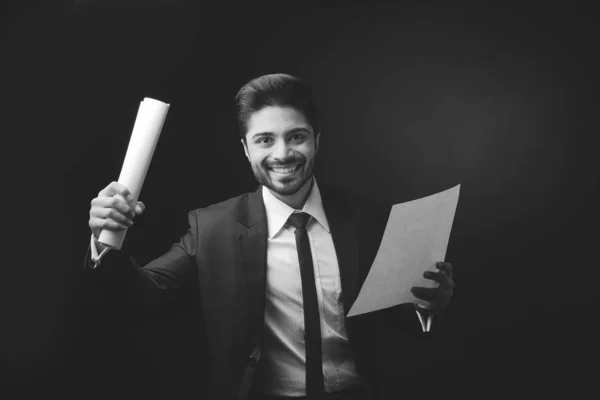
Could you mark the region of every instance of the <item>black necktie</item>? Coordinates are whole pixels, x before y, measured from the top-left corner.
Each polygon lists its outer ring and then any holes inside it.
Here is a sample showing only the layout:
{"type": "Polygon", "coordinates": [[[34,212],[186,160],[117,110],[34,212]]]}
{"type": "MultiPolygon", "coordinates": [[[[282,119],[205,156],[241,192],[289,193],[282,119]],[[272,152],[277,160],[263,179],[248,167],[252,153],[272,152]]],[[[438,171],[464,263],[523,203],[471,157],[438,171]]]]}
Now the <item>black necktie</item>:
{"type": "Polygon", "coordinates": [[[305,330],[306,374],[306,394],[309,399],[317,399],[324,398],[324,379],[322,369],[322,352],[320,322],[319,311],[313,266],[309,240],[306,228],[310,215],[305,213],[294,213],[288,218],[288,223],[295,228],[295,237],[301,275],[304,314],[305,330]]]}

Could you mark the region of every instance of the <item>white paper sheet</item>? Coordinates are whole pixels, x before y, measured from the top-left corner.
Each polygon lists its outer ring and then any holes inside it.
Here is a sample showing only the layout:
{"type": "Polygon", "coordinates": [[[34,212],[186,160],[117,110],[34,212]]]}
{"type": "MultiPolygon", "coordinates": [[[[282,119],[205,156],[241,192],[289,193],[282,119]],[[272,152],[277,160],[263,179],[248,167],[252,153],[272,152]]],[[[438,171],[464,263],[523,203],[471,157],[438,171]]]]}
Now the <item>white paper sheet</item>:
{"type": "MultiPolygon", "coordinates": [[[[137,201],[141,190],[169,108],[169,104],[150,98],[144,98],[140,105],[118,182],[128,188],[134,200],[137,201]]],[[[116,249],[121,249],[127,230],[121,231],[114,231],[105,229],[100,233],[99,242],[116,249]]]]}
{"type": "Polygon", "coordinates": [[[460,184],[450,189],[427,197],[393,206],[384,233],[381,244],[370,271],[348,316],[353,316],[406,303],[415,303],[428,307],[430,303],[416,298],[410,290],[413,286],[436,287],[439,283],[423,277],[425,270],[438,271],[435,267],[435,262],[444,261],[459,196],[460,184]]]}

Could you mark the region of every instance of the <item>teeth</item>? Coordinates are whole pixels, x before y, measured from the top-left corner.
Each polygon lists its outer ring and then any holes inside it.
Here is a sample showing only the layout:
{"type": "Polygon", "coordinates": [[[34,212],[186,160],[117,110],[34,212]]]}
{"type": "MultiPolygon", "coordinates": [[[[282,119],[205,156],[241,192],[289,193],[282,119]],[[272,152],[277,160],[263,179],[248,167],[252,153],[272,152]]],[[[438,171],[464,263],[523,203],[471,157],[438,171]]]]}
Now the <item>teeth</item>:
{"type": "Polygon", "coordinates": [[[287,174],[291,173],[295,171],[299,165],[295,165],[297,166],[289,167],[272,167],[271,169],[275,172],[281,174],[287,174]]]}

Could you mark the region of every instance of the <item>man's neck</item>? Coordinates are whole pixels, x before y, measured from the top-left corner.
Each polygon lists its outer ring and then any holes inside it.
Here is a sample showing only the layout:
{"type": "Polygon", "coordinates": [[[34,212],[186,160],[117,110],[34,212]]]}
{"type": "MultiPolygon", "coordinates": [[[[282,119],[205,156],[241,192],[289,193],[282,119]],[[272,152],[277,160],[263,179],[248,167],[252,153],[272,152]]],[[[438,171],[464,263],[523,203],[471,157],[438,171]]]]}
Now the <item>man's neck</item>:
{"type": "Polygon", "coordinates": [[[311,191],[314,179],[312,176],[297,192],[291,195],[281,195],[267,188],[274,196],[289,206],[297,210],[301,210],[306,202],[311,191]]]}

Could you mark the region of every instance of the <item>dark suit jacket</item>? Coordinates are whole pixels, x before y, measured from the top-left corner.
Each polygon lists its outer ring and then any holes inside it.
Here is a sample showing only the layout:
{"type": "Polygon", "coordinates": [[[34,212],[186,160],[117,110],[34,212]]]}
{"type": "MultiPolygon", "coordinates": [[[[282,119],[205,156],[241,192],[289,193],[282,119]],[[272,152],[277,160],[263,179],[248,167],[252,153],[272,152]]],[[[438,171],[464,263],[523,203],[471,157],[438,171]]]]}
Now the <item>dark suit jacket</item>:
{"type": "MultiPolygon", "coordinates": [[[[254,192],[245,194],[208,207],[189,212],[189,231],[168,252],[141,268],[134,259],[122,251],[111,251],[103,258],[101,267],[96,270],[112,271],[128,281],[128,290],[142,302],[167,302],[181,289],[196,284],[200,286],[201,303],[213,376],[212,398],[233,399],[244,398],[251,386],[253,373],[260,359],[262,330],[264,325],[267,225],[261,187],[254,192]]],[[[344,312],[347,315],[366,277],[379,247],[391,207],[380,207],[328,186],[320,185],[323,204],[329,222],[339,264],[344,312]]],[[[352,347],[358,371],[371,398],[380,398],[378,390],[382,376],[388,376],[390,369],[399,362],[403,362],[393,350],[396,344],[409,337],[428,337],[422,333],[413,306],[407,305],[345,319],[348,337],[352,347]]]]}

